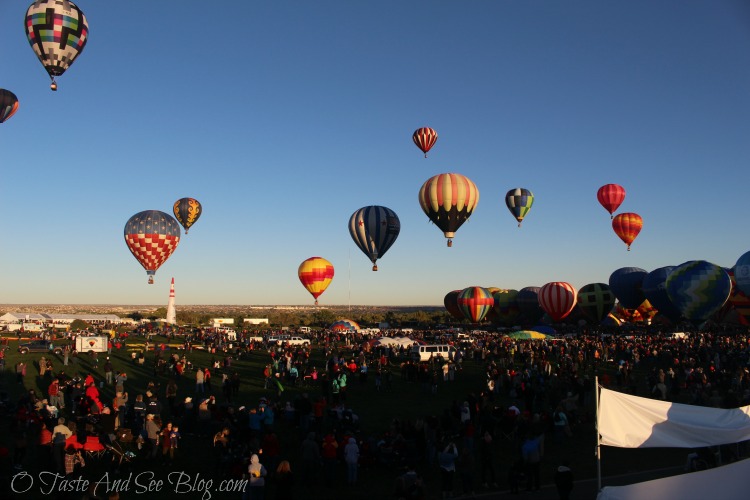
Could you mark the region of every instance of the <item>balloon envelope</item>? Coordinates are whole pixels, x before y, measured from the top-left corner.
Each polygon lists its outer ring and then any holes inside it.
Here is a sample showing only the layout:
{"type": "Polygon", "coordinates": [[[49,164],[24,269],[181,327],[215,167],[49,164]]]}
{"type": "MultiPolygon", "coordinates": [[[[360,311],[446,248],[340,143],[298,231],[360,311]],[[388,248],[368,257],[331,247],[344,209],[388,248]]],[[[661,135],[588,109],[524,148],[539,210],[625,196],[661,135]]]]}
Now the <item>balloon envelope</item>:
{"type": "Polygon", "coordinates": [[[355,321],[346,319],[336,321],[330,325],[329,329],[335,332],[355,332],[360,330],[360,326],[355,321]]]}
{"type": "Polygon", "coordinates": [[[609,285],[611,290],[625,309],[635,309],[646,299],[642,289],[642,284],[643,280],[648,273],[643,269],[635,267],[626,267],[615,270],[610,276],[609,285]]]}
{"type": "Polygon", "coordinates": [[[734,270],[734,277],[736,284],[740,291],[746,295],[750,295],[750,252],[747,252],[740,256],[735,265],[734,270]]]}
{"type": "Polygon", "coordinates": [[[624,188],[617,184],[607,184],[601,187],[600,187],[597,193],[597,198],[600,204],[612,215],[619,207],[624,200],[626,193],[624,188]]]}
{"type": "Polygon", "coordinates": [[[370,260],[373,264],[373,271],[377,271],[376,261],[383,256],[396,240],[400,231],[400,222],[397,214],[388,208],[380,206],[368,206],[355,211],[349,219],[349,231],[352,238],[359,248],[370,260]]]}
{"type": "Polygon", "coordinates": [[[576,304],[577,292],[573,286],[566,282],[551,282],[544,285],[539,292],[539,303],[544,311],[555,321],[560,321],[570,314],[576,304]]]}
{"type": "Polygon", "coordinates": [[[331,282],[334,276],[334,266],[328,261],[321,257],[311,257],[302,262],[298,269],[298,276],[302,284],[315,299],[315,304],[318,305],[318,297],[324,292],[331,282]]]}
{"type": "Polygon", "coordinates": [[[518,226],[520,227],[521,223],[533,204],[534,200],[534,195],[530,190],[523,188],[516,188],[508,191],[505,198],[506,205],[513,216],[518,222],[518,226]]]}
{"type": "Polygon", "coordinates": [[[731,290],[731,278],[721,267],[706,261],[697,260],[687,262],[675,268],[668,277],[666,283],[667,292],[671,301],[681,312],[686,319],[696,323],[703,322],[722,307],[729,297],[731,290]]]}
{"type": "Polygon", "coordinates": [[[544,314],[544,310],[541,308],[538,297],[540,287],[525,287],[520,290],[516,299],[521,313],[522,319],[529,323],[536,323],[544,314]]]}
{"type": "Polygon", "coordinates": [[[474,323],[478,323],[482,321],[488,312],[494,306],[494,300],[491,293],[484,287],[469,287],[461,291],[457,299],[458,306],[465,318],[474,323]]]}
{"type": "Polygon", "coordinates": [[[614,307],[616,299],[609,286],[603,283],[592,283],[584,286],[578,291],[577,302],[578,306],[585,316],[589,318],[597,324],[604,320],[614,307]]]}
{"type": "Polygon", "coordinates": [[[659,314],[665,317],[675,324],[679,320],[681,315],[679,310],[671,301],[666,289],[666,282],[667,278],[674,268],[674,266],[665,266],[654,270],[648,273],[642,280],[642,290],[646,299],[656,308],[659,314]]]}
{"type": "Polygon", "coordinates": [[[202,212],[202,206],[199,201],[193,198],[185,197],[187,198],[182,198],[176,201],[173,206],[173,212],[176,218],[185,230],[186,235],[189,229],[199,218],[202,212]]]}
{"type": "Polygon", "coordinates": [[[453,317],[459,321],[461,321],[464,319],[464,315],[458,305],[458,297],[462,290],[454,290],[445,295],[444,300],[444,305],[446,309],[453,317]]]}
{"type": "Polygon", "coordinates": [[[541,332],[530,330],[519,330],[503,335],[506,337],[517,340],[542,340],[546,339],[550,336],[541,332]]]}
{"type": "Polygon", "coordinates": [[[615,216],[612,222],[612,226],[614,231],[623,242],[627,245],[627,249],[630,250],[630,246],[639,234],[643,226],[643,221],[640,215],[633,213],[622,213],[615,216]]]}
{"type": "Polygon", "coordinates": [[[166,213],[156,210],[148,210],[133,215],[126,223],[124,230],[125,241],[130,251],[147,272],[149,279],[149,284],[153,283],[155,273],[162,264],[172,255],[180,240],[180,229],[176,220],[166,213]]]}
{"type": "Polygon", "coordinates": [[[412,138],[415,145],[424,153],[425,159],[427,156],[427,152],[433,147],[437,140],[438,136],[436,131],[429,127],[421,127],[414,131],[412,138]]]}
{"type": "Polygon", "coordinates": [[[507,289],[509,290],[499,290],[493,293],[494,303],[493,310],[495,313],[495,318],[498,323],[511,326],[520,318],[521,310],[517,300],[519,293],[517,290],[507,289]]]}
{"type": "Polygon", "coordinates": [[[441,229],[448,240],[448,246],[451,246],[451,240],[460,226],[470,217],[478,202],[479,194],[477,187],[472,181],[463,175],[452,173],[446,173],[433,176],[424,183],[419,192],[419,201],[423,210],[433,223],[441,229]]]}
{"type": "Polygon", "coordinates": [[[14,93],[8,90],[0,89],[0,123],[3,123],[15,114],[19,105],[18,99],[14,93]]]}

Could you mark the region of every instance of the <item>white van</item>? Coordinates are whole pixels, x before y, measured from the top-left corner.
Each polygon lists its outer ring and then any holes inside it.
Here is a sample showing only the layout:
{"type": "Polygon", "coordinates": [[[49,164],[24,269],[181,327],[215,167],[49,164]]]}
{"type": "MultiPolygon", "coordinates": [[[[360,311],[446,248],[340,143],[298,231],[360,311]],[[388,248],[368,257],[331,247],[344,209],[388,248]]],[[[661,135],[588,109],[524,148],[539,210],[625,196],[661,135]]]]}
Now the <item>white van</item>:
{"type": "Polygon", "coordinates": [[[439,357],[443,358],[445,360],[450,360],[454,359],[456,352],[456,347],[446,344],[438,344],[436,345],[417,345],[412,348],[411,356],[413,360],[421,362],[427,361],[431,358],[435,359],[439,357]]]}
{"type": "Polygon", "coordinates": [[[301,326],[297,328],[297,329],[299,333],[308,334],[312,333],[311,332],[311,328],[307,326],[301,326]]]}

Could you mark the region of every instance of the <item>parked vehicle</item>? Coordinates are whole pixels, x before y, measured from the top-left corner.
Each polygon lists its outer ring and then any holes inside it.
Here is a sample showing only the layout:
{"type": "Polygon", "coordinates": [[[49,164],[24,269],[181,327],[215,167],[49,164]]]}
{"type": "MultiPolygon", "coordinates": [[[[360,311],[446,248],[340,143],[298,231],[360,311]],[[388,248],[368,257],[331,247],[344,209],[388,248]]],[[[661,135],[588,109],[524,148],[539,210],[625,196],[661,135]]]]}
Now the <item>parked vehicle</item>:
{"type": "Polygon", "coordinates": [[[39,353],[46,353],[51,352],[58,355],[62,354],[62,348],[58,346],[54,346],[53,342],[48,340],[33,340],[33,341],[25,343],[20,344],[18,348],[18,352],[22,354],[26,354],[30,352],[39,353]]]}
{"type": "Polygon", "coordinates": [[[411,355],[413,360],[420,362],[428,361],[431,358],[435,359],[440,357],[446,360],[451,360],[454,358],[457,351],[455,347],[447,344],[438,344],[434,345],[420,345],[412,347],[411,355]]]}
{"type": "Polygon", "coordinates": [[[276,335],[269,337],[268,344],[296,345],[310,345],[310,340],[302,337],[283,334],[281,335],[276,335]]]}

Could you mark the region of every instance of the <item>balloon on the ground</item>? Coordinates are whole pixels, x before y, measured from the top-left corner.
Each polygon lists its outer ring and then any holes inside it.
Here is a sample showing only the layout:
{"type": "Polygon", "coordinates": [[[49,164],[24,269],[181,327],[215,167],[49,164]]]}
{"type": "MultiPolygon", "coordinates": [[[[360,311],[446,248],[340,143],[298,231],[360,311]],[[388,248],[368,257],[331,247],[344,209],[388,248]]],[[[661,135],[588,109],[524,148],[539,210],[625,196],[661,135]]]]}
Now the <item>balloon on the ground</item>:
{"type": "Polygon", "coordinates": [[[479,200],[479,193],[475,184],[465,176],[453,173],[444,173],[432,177],[425,182],[419,191],[419,201],[423,210],[433,223],[439,227],[448,240],[447,246],[452,246],[452,239],[459,228],[471,215],[479,200]]]}
{"type": "Polygon", "coordinates": [[[729,270],[728,273],[733,284],[728,302],[738,315],[742,324],[746,325],[750,325],[750,297],[741,290],[736,284],[736,278],[733,270],[729,270]]]}
{"type": "Polygon", "coordinates": [[[125,241],[130,251],[147,272],[149,284],[153,284],[155,273],[164,262],[172,255],[180,240],[180,227],[176,220],[166,213],[156,210],[148,210],[133,215],[126,223],[124,230],[125,241]]]}
{"type": "Polygon", "coordinates": [[[396,240],[400,231],[400,222],[398,216],[391,209],[381,206],[367,206],[355,211],[350,218],[348,226],[351,237],[360,249],[370,260],[373,264],[372,271],[378,271],[376,261],[383,256],[396,240]]]}
{"type": "Polygon", "coordinates": [[[532,206],[534,201],[534,195],[530,190],[523,188],[516,188],[508,191],[505,198],[506,205],[509,210],[518,223],[518,227],[520,227],[523,220],[532,206]]]}
{"type": "Polygon", "coordinates": [[[541,287],[538,297],[539,303],[544,311],[555,321],[558,322],[567,317],[576,305],[577,292],[573,286],[566,282],[550,282],[541,287]]]}
{"type": "Polygon", "coordinates": [[[198,200],[189,197],[185,197],[176,201],[173,206],[173,212],[176,218],[185,230],[186,235],[189,229],[198,219],[202,213],[202,206],[198,200]]]}
{"type": "Polygon", "coordinates": [[[609,285],[611,290],[625,309],[635,309],[646,299],[642,289],[643,280],[648,273],[643,269],[635,267],[624,267],[614,271],[610,276],[609,281],[609,285]]]}
{"type": "Polygon", "coordinates": [[[665,266],[654,270],[648,273],[642,280],[642,290],[646,299],[657,309],[659,315],[663,316],[673,323],[678,322],[681,316],[680,312],[671,301],[666,289],[666,282],[667,278],[674,268],[674,266],[665,266]]]}
{"type": "Polygon", "coordinates": [[[429,127],[421,127],[414,131],[412,138],[415,145],[424,153],[425,159],[427,156],[427,152],[433,147],[437,140],[438,136],[437,132],[433,129],[429,127]]]}
{"type": "Polygon", "coordinates": [[[315,305],[318,305],[318,297],[324,292],[331,282],[334,276],[334,267],[329,261],[321,257],[311,257],[302,262],[298,269],[298,276],[302,284],[315,299],[315,305]]]}
{"type": "Polygon", "coordinates": [[[614,307],[616,300],[614,294],[608,285],[603,283],[592,283],[584,286],[578,291],[577,302],[579,308],[583,314],[597,324],[604,320],[614,307]]]}
{"type": "Polygon", "coordinates": [[[493,310],[495,314],[495,319],[498,323],[510,326],[514,325],[521,315],[521,310],[517,300],[519,293],[517,290],[507,289],[502,289],[493,293],[494,303],[493,310]]]}
{"type": "Polygon", "coordinates": [[[25,17],[25,29],[28,40],[32,48],[52,80],[51,85],[51,90],[57,90],[56,77],[62,75],[73,63],[83,50],[87,43],[89,30],[86,18],[80,8],[70,0],[35,0],[28,8],[25,17]]]}
{"type": "Polygon", "coordinates": [[[666,284],[667,292],[671,301],[681,312],[686,319],[696,323],[704,321],[721,308],[728,299],[731,291],[731,280],[728,274],[719,266],[703,260],[687,261],[674,269],[667,278],[666,284]]]}
{"type": "Polygon", "coordinates": [[[615,216],[611,215],[616,211],[624,200],[626,193],[624,188],[617,184],[607,184],[601,187],[600,187],[597,193],[597,198],[599,202],[610,214],[612,219],[615,216]]]}
{"type": "Polygon", "coordinates": [[[465,318],[474,323],[478,323],[482,321],[494,304],[494,300],[491,293],[485,288],[474,286],[462,290],[457,299],[458,306],[465,318]]]}
{"type": "Polygon", "coordinates": [[[16,95],[11,91],[4,89],[0,89],[0,123],[3,123],[14,115],[18,108],[19,102],[16,95]]]}
{"type": "Polygon", "coordinates": [[[750,295],[750,250],[739,257],[734,267],[734,279],[736,284],[740,291],[746,295],[750,295]]]}
{"type": "Polygon", "coordinates": [[[352,320],[346,319],[336,321],[330,325],[329,330],[336,332],[356,332],[360,330],[359,324],[352,320]]]}
{"type": "Polygon", "coordinates": [[[464,315],[458,305],[458,297],[462,290],[455,290],[446,294],[444,298],[444,305],[446,309],[456,320],[461,321],[464,319],[464,315]]]}
{"type": "Polygon", "coordinates": [[[516,299],[520,309],[523,320],[529,323],[535,323],[541,319],[544,314],[544,310],[541,308],[538,297],[540,287],[531,286],[522,288],[519,292],[516,299]]]}
{"type": "Polygon", "coordinates": [[[633,213],[622,213],[615,216],[612,222],[612,226],[614,231],[617,235],[627,246],[627,250],[629,251],[631,245],[640,232],[643,226],[643,220],[640,215],[633,213]]]}

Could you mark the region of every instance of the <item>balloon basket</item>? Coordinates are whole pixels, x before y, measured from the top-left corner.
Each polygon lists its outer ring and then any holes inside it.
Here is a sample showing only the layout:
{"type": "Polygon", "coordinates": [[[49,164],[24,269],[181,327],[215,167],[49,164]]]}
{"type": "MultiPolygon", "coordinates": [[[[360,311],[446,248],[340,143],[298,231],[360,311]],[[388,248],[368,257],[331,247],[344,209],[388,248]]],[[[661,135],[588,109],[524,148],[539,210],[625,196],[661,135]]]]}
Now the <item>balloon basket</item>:
{"type": "Polygon", "coordinates": [[[378,269],[377,265],[373,265],[372,270],[373,271],[378,271],[378,269]]]}
{"type": "Polygon", "coordinates": [[[452,240],[449,239],[447,243],[447,247],[452,247],[452,240]]]}
{"type": "Polygon", "coordinates": [[[56,82],[53,81],[50,86],[50,89],[53,91],[57,91],[57,86],[56,82]]]}
{"type": "Polygon", "coordinates": [[[153,276],[149,276],[148,279],[148,284],[154,284],[154,278],[153,276]]]}

